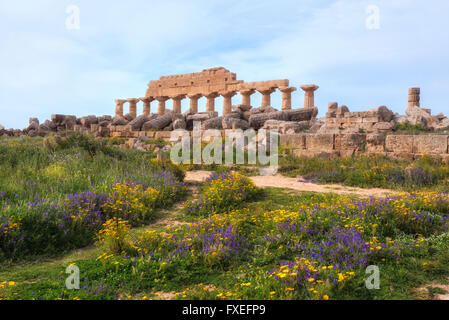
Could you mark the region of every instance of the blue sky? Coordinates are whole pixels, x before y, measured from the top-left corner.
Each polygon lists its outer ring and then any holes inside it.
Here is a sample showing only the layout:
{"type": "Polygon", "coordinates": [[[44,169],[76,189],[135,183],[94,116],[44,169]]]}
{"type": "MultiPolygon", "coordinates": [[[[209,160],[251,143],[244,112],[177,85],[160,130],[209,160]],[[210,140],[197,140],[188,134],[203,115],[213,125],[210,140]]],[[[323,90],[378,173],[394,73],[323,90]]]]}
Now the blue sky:
{"type": "MultiPolygon", "coordinates": [[[[150,80],[158,79],[162,75],[196,72],[211,67],[222,66],[236,73],[239,80],[254,81],[289,78],[293,86],[311,83],[319,85],[315,101],[322,116],[326,112],[328,102],[335,101],[357,111],[385,104],[396,112],[403,113],[407,106],[407,91],[409,87],[420,86],[422,106],[449,115],[449,1],[445,0],[331,0],[250,0],[172,0],[159,1],[129,0],[125,1],[81,0],[20,0],[10,1],[2,0],[0,4],[0,124],[6,127],[22,128],[27,125],[29,117],[38,117],[41,121],[50,118],[52,113],[74,114],[78,116],[93,114],[113,114],[115,98],[143,97],[150,80]],[[66,29],[67,10],[68,5],[76,5],[80,11],[80,30],[66,29]],[[380,28],[371,30],[366,27],[367,9],[372,4],[379,8],[380,28]]],[[[299,90],[293,94],[293,107],[303,107],[303,92],[299,90]]],[[[277,91],[272,97],[273,107],[280,107],[282,95],[277,91]]],[[[256,93],[253,97],[254,106],[260,104],[260,95],[256,93]]],[[[234,96],[233,103],[238,105],[241,96],[234,96]]],[[[204,97],[200,102],[200,111],[205,109],[204,97]]],[[[188,99],[183,101],[183,111],[188,108],[188,99]]],[[[156,103],[152,102],[152,110],[156,110],[156,103]]],[[[216,105],[222,106],[219,98],[216,105]]]]}

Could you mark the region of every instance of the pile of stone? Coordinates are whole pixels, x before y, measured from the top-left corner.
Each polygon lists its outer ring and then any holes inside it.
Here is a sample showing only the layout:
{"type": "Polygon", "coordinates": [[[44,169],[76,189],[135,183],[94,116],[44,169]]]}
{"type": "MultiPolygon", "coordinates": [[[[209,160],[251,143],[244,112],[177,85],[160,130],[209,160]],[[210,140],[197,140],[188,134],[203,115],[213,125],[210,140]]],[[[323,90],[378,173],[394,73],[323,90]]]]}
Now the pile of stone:
{"type": "Polygon", "coordinates": [[[282,127],[284,131],[291,129],[296,130],[295,132],[309,125],[309,121],[316,117],[318,112],[317,108],[313,108],[289,110],[284,110],[280,111],[270,106],[255,108],[248,105],[238,105],[232,107],[232,112],[223,116],[217,117],[219,116],[213,117],[202,122],[202,129],[240,129],[244,130],[250,128],[256,129],[257,130],[262,128],[271,129],[278,129],[282,127]]]}
{"type": "Polygon", "coordinates": [[[375,133],[386,132],[394,130],[396,126],[396,122],[394,118],[394,113],[385,106],[381,106],[362,112],[350,112],[349,108],[345,105],[338,106],[338,103],[334,102],[329,103],[328,110],[326,114],[325,123],[318,131],[320,133],[375,133]]]}

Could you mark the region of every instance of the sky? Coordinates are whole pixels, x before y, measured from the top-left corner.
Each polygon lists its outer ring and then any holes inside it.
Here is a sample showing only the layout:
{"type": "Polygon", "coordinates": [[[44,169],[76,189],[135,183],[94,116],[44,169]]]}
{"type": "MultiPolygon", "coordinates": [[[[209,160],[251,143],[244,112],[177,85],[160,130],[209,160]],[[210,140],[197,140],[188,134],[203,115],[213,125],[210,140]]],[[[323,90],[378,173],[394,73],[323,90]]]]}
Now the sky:
{"type": "MultiPolygon", "coordinates": [[[[292,86],[298,87],[303,84],[315,84],[321,87],[315,92],[315,103],[324,117],[329,101],[347,105],[351,111],[360,111],[383,105],[403,115],[407,106],[408,87],[420,87],[422,107],[431,108],[434,114],[442,112],[449,116],[449,1],[445,0],[267,0],[129,0],[125,1],[85,0],[0,0],[0,124],[7,128],[25,128],[30,117],[38,117],[42,122],[56,113],[80,116],[114,114],[116,98],[144,97],[148,82],[164,75],[199,72],[203,69],[222,66],[237,74],[237,79],[247,81],[289,79],[292,86]]],[[[293,108],[303,107],[304,92],[300,89],[292,94],[293,108]]],[[[281,92],[272,94],[272,107],[281,107],[281,92]]],[[[257,93],[252,96],[253,106],[260,106],[261,95],[257,93]]],[[[199,110],[205,111],[205,98],[201,98],[199,110]]],[[[233,99],[233,104],[239,104],[242,98],[237,94],[233,99]]],[[[183,111],[188,109],[188,98],[182,101],[183,111]]],[[[222,97],[216,100],[217,109],[221,109],[222,97]]],[[[151,106],[153,111],[157,109],[156,100],[151,106]]],[[[138,112],[142,111],[142,103],[138,104],[138,112]]]]}

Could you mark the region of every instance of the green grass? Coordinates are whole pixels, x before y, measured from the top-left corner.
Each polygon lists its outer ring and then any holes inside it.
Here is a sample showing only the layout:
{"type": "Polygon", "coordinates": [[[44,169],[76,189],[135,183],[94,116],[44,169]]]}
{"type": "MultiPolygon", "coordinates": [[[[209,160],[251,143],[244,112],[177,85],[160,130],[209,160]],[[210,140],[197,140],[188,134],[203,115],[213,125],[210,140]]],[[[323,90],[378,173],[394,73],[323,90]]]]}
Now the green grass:
{"type": "Polygon", "coordinates": [[[284,175],[292,177],[302,176],[306,179],[316,183],[336,183],[354,187],[371,188],[377,187],[411,192],[414,191],[426,191],[449,192],[449,165],[437,159],[433,159],[425,156],[419,160],[411,161],[403,161],[393,160],[386,157],[372,156],[363,156],[348,158],[333,159],[307,158],[303,157],[299,158],[289,155],[287,155],[280,159],[280,165],[279,172],[284,175]]]}
{"type": "MultiPolygon", "coordinates": [[[[385,207],[380,217],[368,206],[360,219],[358,203],[368,200],[355,196],[340,196],[330,193],[300,192],[286,189],[266,188],[243,200],[236,206],[227,202],[218,215],[213,212],[200,212],[196,215],[185,214],[182,206],[170,207],[176,201],[194,201],[208,190],[203,183],[189,184],[190,189],[198,189],[198,196],[186,195],[173,199],[153,212],[154,216],[150,223],[175,214],[177,221],[197,223],[193,229],[181,224],[174,227],[159,225],[139,226],[131,230],[128,241],[138,248],[104,258],[104,253],[109,254],[106,247],[100,244],[50,255],[39,255],[15,261],[2,261],[0,265],[0,299],[124,299],[161,298],[166,293],[175,292],[178,299],[309,299],[318,297],[298,283],[291,284],[293,291],[286,291],[288,286],[268,276],[272,270],[278,270],[284,261],[292,262],[302,252],[294,246],[304,244],[313,250],[315,242],[329,241],[327,233],[335,227],[344,229],[359,228],[366,242],[375,236],[381,245],[391,239],[400,245],[391,256],[386,250],[369,257],[367,264],[379,265],[381,279],[380,290],[368,290],[365,286],[365,267],[352,268],[354,275],[335,285],[328,284],[319,296],[327,295],[332,299],[417,299],[416,287],[429,287],[428,296],[444,293],[430,284],[445,283],[449,276],[449,234],[444,227],[444,218],[448,213],[447,200],[436,201],[427,199],[427,193],[390,207],[385,207]],[[206,244],[203,239],[210,237],[213,232],[217,238],[235,237],[244,248],[228,255],[226,241],[211,244],[211,249],[218,254],[197,255],[206,244]],[[81,290],[69,290],[65,288],[66,268],[73,263],[81,270],[81,290]],[[167,260],[168,254],[192,234],[192,245],[186,255],[177,253],[167,260]],[[309,228],[312,232],[299,231],[289,232],[288,223],[309,228]],[[136,250],[149,250],[152,254],[136,254],[136,250]],[[402,203],[413,213],[404,214],[402,203]],[[228,226],[234,227],[233,232],[226,234],[228,226]]],[[[141,178],[144,173],[154,168],[153,155],[137,151],[116,149],[108,140],[97,141],[87,137],[77,137],[70,140],[44,142],[42,138],[30,139],[0,139],[0,192],[4,192],[0,205],[8,201],[17,204],[34,199],[36,193],[46,200],[59,201],[68,193],[83,192],[93,186],[102,188],[131,176],[141,178]]],[[[385,186],[405,190],[447,190],[447,166],[430,159],[424,159],[415,163],[398,162],[382,158],[343,159],[339,160],[305,159],[298,160],[285,158],[281,168],[284,174],[297,175],[332,172],[339,169],[343,178],[332,182],[358,186],[385,186]],[[388,184],[387,169],[403,169],[413,165],[424,170],[432,170],[440,185],[433,184],[418,186],[410,181],[402,184],[388,184]]],[[[214,194],[228,201],[233,187],[217,184],[214,194]]],[[[184,174],[177,166],[167,165],[181,180],[184,174]]],[[[222,172],[230,168],[215,166],[216,171],[222,172]]]]}
{"type": "MultiPolygon", "coordinates": [[[[16,281],[16,286],[0,289],[0,297],[11,299],[139,299],[146,297],[159,300],[159,294],[175,292],[178,299],[219,299],[219,295],[238,292],[238,298],[247,299],[270,299],[270,292],[279,292],[280,287],[276,287],[265,275],[276,266],[279,259],[291,259],[290,254],[285,250],[274,248],[269,249],[256,246],[250,254],[238,257],[225,265],[216,265],[212,267],[188,257],[164,265],[163,260],[155,260],[151,263],[139,259],[135,262],[120,260],[118,265],[100,262],[96,258],[102,252],[102,248],[89,247],[58,259],[19,264],[12,267],[0,269],[0,281],[16,281]],[[74,262],[81,270],[81,288],[86,287],[86,290],[73,291],[65,289],[65,268],[74,262]],[[88,292],[92,290],[97,293],[88,292]]],[[[381,278],[381,290],[367,290],[364,284],[366,277],[364,270],[358,270],[353,278],[331,291],[331,299],[419,299],[414,291],[417,287],[436,282],[444,282],[449,275],[449,254],[448,235],[428,237],[423,248],[403,256],[400,261],[390,261],[380,266],[381,278]]],[[[248,212],[255,215],[274,210],[291,210],[300,205],[309,205],[313,203],[333,203],[340,198],[333,194],[321,194],[273,188],[266,188],[258,198],[246,205],[248,212]]],[[[148,228],[132,230],[133,238],[148,228]]],[[[308,299],[302,293],[288,299],[308,299]]],[[[429,289],[429,295],[443,293],[437,289],[429,289]]],[[[404,238],[404,242],[413,242],[411,238],[404,238]]],[[[171,232],[163,229],[157,231],[171,232]]]]}

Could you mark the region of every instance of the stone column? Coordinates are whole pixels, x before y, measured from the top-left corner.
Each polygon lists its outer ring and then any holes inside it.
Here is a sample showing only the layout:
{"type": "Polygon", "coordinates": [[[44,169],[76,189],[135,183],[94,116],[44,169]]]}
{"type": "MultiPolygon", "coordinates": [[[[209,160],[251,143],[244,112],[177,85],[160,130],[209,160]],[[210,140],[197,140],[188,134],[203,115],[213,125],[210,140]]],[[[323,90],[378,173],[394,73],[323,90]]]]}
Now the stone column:
{"type": "Polygon", "coordinates": [[[262,107],[271,106],[271,95],[274,91],[275,93],[276,88],[269,88],[271,89],[258,90],[260,89],[256,90],[259,91],[262,95],[262,103],[261,105],[262,107]]]}
{"type": "Polygon", "coordinates": [[[130,98],[126,101],[129,102],[129,114],[135,119],[137,116],[137,104],[140,100],[141,99],[134,98],[130,98]]]}
{"type": "Polygon", "coordinates": [[[203,95],[207,98],[206,111],[207,112],[215,112],[215,98],[216,98],[220,95],[216,92],[213,92],[206,95],[203,95]]]}
{"type": "Polygon", "coordinates": [[[230,114],[232,111],[232,97],[236,95],[236,91],[230,91],[220,94],[222,95],[224,99],[223,110],[223,115],[230,114]]]}
{"type": "Polygon", "coordinates": [[[119,116],[123,117],[123,104],[128,100],[116,99],[115,102],[116,103],[115,116],[119,116]]]}
{"type": "Polygon", "coordinates": [[[202,96],[202,94],[190,94],[192,95],[188,95],[188,97],[190,100],[190,111],[193,113],[198,113],[198,101],[202,96]]]}
{"type": "Polygon", "coordinates": [[[148,117],[150,115],[151,111],[151,102],[155,100],[154,99],[153,97],[143,97],[139,100],[143,102],[143,115],[147,116],[148,117]]]}
{"type": "Polygon", "coordinates": [[[409,89],[408,98],[408,107],[420,107],[420,88],[411,88],[409,89]]]}
{"type": "Polygon", "coordinates": [[[246,90],[241,90],[240,93],[242,96],[242,105],[252,106],[251,105],[251,95],[255,93],[255,89],[250,89],[246,90]]]}
{"type": "Polygon", "coordinates": [[[173,112],[176,113],[180,114],[181,112],[181,101],[186,98],[186,95],[182,94],[183,95],[179,95],[172,97],[173,101],[173,112]]]}
{"type": "Polygon", "coordinates": [[[288,110],[292,109],[291,97],[291,93],[297,90],[297,88],[293,87],[284,87],[279,89],[282,93],[282,110],[288,110]]]}
{"type": "Polygon", "coordinates": [[[305,85],[301,86],[301,89],[305,91],[305,97],[304,104],[304,108],[310,108],[314,107],[314,91],[316,91],[319,87],[319,86],[311,84],[312,85],[305,85]]]}
{"type": "Polygon", "coordinates": [[[158,115],[163,115],[165,114],[166,102],[169,98],[166,96],[159,96],[154,98],[158,101],[158,115]]]}

